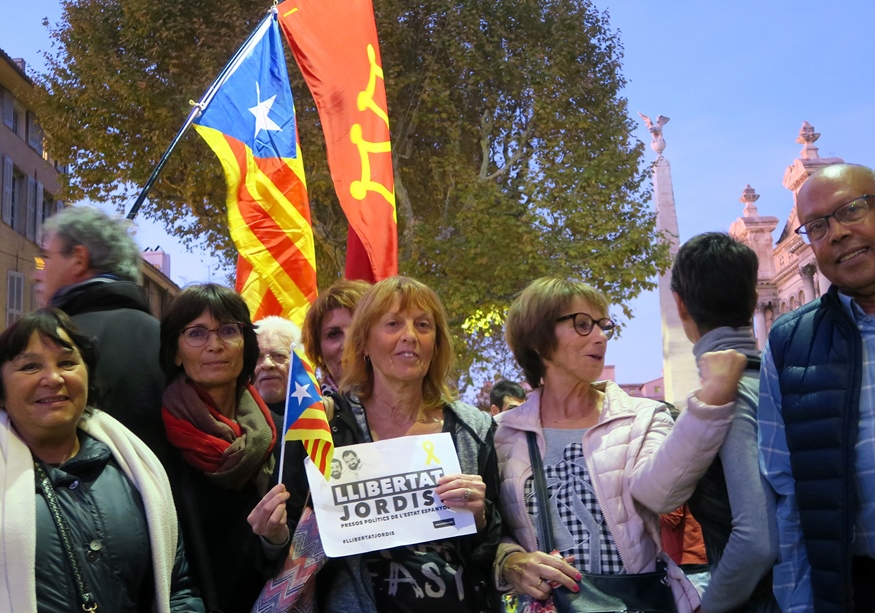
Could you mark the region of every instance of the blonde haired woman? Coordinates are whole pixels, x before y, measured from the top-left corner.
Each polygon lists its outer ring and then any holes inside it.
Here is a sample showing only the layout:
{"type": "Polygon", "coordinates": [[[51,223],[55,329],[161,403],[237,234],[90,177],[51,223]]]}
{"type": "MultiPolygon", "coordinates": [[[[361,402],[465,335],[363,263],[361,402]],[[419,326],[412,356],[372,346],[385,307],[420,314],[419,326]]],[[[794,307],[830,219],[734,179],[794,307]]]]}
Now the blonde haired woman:
{"type": "MultiPolygon", "coordinates": [[[[470,510],[475,516],[477,534],[338,559],[329,560],[316,579],[322,611],[416,611],[420,613],[454,611],[486,611],[491,607],[488,577],[502,528],[497,506],[497,466],[493,443],[494,425],[489,415],[454,399],[448,382],[454,354],[445,311],[435,292],[416,280],[397,276],[375,284],[359,302],[346,338],[340,394],[333,396],[335,407],[331,428],[336,447],[406,436],[446,432],[453,437],[463,474],[445,475],[434,492],[447,507],[470,510]]],[[[300,443],[288,443],[286,474],[299,477],[287,485],[291,494],[288,517],[298,518],[308,491],[300,466],[304,452],[300,443]]]]}

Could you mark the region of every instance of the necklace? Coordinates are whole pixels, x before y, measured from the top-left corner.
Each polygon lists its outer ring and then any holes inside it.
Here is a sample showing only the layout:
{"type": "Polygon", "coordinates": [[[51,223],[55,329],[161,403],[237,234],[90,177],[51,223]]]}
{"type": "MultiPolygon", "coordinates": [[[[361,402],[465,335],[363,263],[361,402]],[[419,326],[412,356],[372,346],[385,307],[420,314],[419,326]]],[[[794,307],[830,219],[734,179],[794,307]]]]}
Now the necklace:
{"type": "Polygon", "coordinates": [[[589,417],[581,415],[583,416],[578,416],[568,419],[549,419],[550,423],[568,423],[578,421],[587,417],[589,417]]]}
{"type": "Polygon", "coordinates": [[[442,410],[440,417],[436,417],[432,415],[428,415],[427,413],[423,412],[418,415],[416,421],[418,423],[430,424],[435,423],[439,423],[443,424],[444,420],[442,410]]]}

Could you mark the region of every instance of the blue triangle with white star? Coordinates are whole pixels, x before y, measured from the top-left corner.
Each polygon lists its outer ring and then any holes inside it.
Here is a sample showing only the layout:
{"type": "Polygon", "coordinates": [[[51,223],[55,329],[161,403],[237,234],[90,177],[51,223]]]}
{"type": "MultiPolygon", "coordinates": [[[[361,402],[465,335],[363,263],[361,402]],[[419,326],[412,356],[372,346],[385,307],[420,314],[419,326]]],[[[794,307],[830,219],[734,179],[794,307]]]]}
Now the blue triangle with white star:
{"type": "Polygon", "coordinates": [[[279,157],[296,158],[296,145],[295,122],[293,101],[277,18],[274,14],[263,22],[251,41],[246,52],[239,58],[230,75],[220,87],[207,108],[196,123],[213,128],[246,144],[257,158],[279,157]]]}

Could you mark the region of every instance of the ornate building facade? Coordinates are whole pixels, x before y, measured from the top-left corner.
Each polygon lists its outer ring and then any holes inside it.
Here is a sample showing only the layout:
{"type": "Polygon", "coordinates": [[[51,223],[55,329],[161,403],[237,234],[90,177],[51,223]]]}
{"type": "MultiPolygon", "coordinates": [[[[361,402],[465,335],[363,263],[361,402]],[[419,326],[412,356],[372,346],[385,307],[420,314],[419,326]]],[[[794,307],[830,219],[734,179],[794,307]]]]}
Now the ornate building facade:
{"type": "Polygon", "coordinates": [[[43,135],[37,118],[27,103],[27,98],[34,85],[27,74],[24,60],[11,58],[0,49],[0,179],[0,279],[0,302],[5,308],[0,328],[7,326],[38,305],[31,275],[39,248],[37,242],[43,222],[64,205],[55,197],[60,191],[60,174],[63,169],[48,155],[43,146],[43,135]]]}
{"type": "Polygon", "coordinates": [[[758,302],[754,319],[755,331],[759,347],[764,347],[773,321],[780,315],[790,311],[816,298],[829,287],[829,282],[818,272],[812,250],[794,231],[799,224],[796,211],[796,197],[801,186],[812,173],[823,167],[844,162],[840,157],[820,158],[816,142],[820,136],[808,122],[803,123],[796,141],[803,145],[800,155],[784,172],[783,185],[793,193],[793,206],[777,241],[773,241],[773,233],[780,221],[775,217],[759,215],[756,205],[759,196],[749,184],[744,190],[739,201],[744,205],[741,217],[730,225],[729,234],[755,251],[759,257],[758,302]]]}

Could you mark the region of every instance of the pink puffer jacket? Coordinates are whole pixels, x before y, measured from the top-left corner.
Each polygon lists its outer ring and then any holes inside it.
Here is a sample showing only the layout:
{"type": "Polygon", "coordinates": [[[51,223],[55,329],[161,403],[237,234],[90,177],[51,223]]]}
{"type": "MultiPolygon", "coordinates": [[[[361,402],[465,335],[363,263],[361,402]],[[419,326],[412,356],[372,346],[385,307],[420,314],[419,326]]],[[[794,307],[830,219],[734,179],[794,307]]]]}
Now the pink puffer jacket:
{"type": "MultiPolygon", "coordinates": [[[[653,572],[658,554],[666,560],[679,613],[691,613],[699,604],[699,595],[679,568],[661,552],[659,514],[672,511],[685,502],[719,450],[732,422],[734,403],[717,407],[703,405],[692,396],[675,425],[664,404],[652,400],[631,397],[613,382],[598,382],[592,385],[606,394],[600,421],[583,435],[582,442],[586,462],[600,506],[628,573],[653,572]]],[[[535,533],[523,499],[525,480],[532,475],[525,432],[535,431],[543,455],[545,444],[540,419],[540,390],[536,390],[523,405],[497,416],[496,448],[500,466],[501,500],[506,521],[514,537],[501,543],[496,560],[502,560],[510,550],[536,551],[537,547],[535,533]]],[[[511,587],[501,581],[501,569],[496,567],[495,579],[498,589],[506,591],[511,587]]]]}

